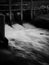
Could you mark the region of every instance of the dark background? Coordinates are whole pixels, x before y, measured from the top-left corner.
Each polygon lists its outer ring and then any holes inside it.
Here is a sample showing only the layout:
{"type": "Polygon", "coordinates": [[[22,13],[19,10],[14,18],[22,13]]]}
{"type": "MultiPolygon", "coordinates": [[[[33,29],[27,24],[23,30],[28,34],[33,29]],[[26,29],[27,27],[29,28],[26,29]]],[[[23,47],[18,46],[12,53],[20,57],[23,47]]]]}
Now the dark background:
{"type": "MultiPolygon", "coordinates": [[[[49,5],[49,1],[47,0],[48,1],[44,0],[40,1],[42,0],[38,1],[40,0],[32,0],[32,3],[34,4],[31,5],[31,0],[23,0],[23,5],[24,3],[23,8],[22,10],[21,7],[21,0],[0,0],[0,63],[4,64],[2,63],[9,64],[13,64],[14,65],[15,64],[20,65],[18,64],[25,65],[23,64],[28,65],[42,65],[42,63],[39,64],[38,60],[37,62],[37,59],[41,61],[42,62],[48,62],[49,63],[48,59],[49,61],[49,55],[44,54],[33,49],[32,51],[34,55],[33,54],[33,58],[29,58],[32,56],[28,54],[29,55],[25,54],[29,57],[27,58],[23,58],[20,56],[15,56],[15,53],[13,53],[14,51],[13,50],[11,51],[9,46],[8,45],[8,40],[6,39],[4,33],[5,35],[5,30],[4,32],[5,28],[4,30],[4,25],[7,24],[11,26],[13,22],[14,23],[18,23],[21,24],[25,23],[29,23],[36,26],[36,27],[41,28],[48,30],[49,30],[49,9],[48,12],[46,8],[46,10],[44,9],[40,9],[41,4],[42,5],[46,6],[49,5]],[[32,6],[32,19],[31,16],[31,8],[32,6]],[[21,20],[21,15],[23,13],[23,17],[21,20]],[[38,57],[37,58],[35,61],[34,56],[38,57]],[[20,13],[21,14],[17,15],[18,11],[20,13]],[[23,9],[23,12],[20,12],[22,11],[23,9]],[[12,11],[12,15],[11,13],[12,11]],[[11,19],[10,17],[11,15],[11,19]],[[5,16],[5,20],[4,18],[5,16]],[[25,5],[26,4],[28,5],[25,5]],[[43,11],[44,10],[46,11],[43,11]],[[37,56],[38,55],[40,56],[37,56]]],[[[17,49],[16,53],[19,53],[19,49],[18,51],[17,49]]],[[[21,50],[20,52],[23,53],[21,50]]]]}

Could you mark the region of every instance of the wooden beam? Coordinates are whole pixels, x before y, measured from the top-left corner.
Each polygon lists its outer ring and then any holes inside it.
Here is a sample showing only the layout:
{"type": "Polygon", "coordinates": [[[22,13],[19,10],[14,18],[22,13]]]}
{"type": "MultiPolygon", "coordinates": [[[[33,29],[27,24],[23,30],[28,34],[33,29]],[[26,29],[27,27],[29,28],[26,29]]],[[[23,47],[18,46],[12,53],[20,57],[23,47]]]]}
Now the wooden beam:
{"type": "Polygon", "coordinates": [[[21,0],[21,22],[23,19],[23,0],[21,0]]]}

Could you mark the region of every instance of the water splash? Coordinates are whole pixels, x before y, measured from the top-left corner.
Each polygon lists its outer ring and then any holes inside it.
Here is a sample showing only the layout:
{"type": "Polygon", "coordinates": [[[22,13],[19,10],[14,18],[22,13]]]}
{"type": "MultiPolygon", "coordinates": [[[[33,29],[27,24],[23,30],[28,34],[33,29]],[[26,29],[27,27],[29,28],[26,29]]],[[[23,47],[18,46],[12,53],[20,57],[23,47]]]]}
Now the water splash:
{"type": "Polygon", "coordinates": [[[46,35],[47,31],[40,29],[36,28],[36,27],[32,29],[31,27],[31,29],[27,29],[22,26],[18,24],[14,24],[16,25],[12,25],[13,27],[8,26],[10,25],[5,25],[5,36],[8,40],[9,42],[9,46],[14,47],[16,48],[14,49],[18,49],[24,51],[26,53],[32,53],[32,49],[34,49],[43,53],[48,54],[49,52],[48,53],[49,49],[49,47],[48,49],[49,45],[47,41],[47,37],[49,40],[49,36],[46,35]]]}

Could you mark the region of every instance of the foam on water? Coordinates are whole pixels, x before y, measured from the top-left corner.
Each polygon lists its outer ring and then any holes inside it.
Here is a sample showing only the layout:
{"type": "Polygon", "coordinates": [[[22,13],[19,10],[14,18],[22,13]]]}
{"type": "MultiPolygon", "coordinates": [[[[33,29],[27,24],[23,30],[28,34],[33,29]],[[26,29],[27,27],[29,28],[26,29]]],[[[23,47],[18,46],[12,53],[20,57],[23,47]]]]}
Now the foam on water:
{"type": "MultiPolygon", "coordinates": [[[[23,47],[27,47],[29,50],[29,48],[33,48],[40,51],[42,49],[45,47],[47,46],[45,46],[47,42],[46,37],[49,37],[49,36],[47,36],[45,35],[46,31],[41,30],[37,28],[31,29],[27,29],[22,26],[18,24],[14,24],[16,25],[12,25],[13,27],[8,26],[10,25],[5,25],[5,36],[9,41],[9,45],[10,45],[18,49],[22,48],[21,49],[21,50],[25,49],[23,50],[27,49],[23,47]],[[21,43],[17,44],[19,41],[21,41],[21,43]],[[44,33],[42,35],[39,33],[44,33]],[[13,38],[15,41],[12,41],[13,38]],[[18,42],[16,41],[17,39],[18,41],[18,42]],[[40,42],[45,42],[43,43],[40,42]],[[16,44],[16,45],[15,46],[15,44],[16,44]]],[[[44,49],[44,51],[45,51],[45,50],[44,49]]]]}

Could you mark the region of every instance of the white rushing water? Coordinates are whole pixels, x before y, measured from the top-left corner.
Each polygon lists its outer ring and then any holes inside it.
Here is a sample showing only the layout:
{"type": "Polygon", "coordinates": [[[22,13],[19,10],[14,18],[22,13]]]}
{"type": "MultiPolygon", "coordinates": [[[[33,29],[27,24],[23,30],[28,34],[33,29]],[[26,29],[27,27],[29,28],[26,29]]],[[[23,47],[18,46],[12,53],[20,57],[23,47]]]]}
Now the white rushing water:
{"type": "MultiPolygon", "coordinates": [[[[32,28],[32,25],[31,28],[28,29],[28,28],[25,28],[27,26],[25,25],[25,27],[22,26],[18,24],[14,24],[14,25],[12,25],[12,27],[9,26],[9,25],[5,24],[5,36],[8,40],[9,41],[9,45],[12,46],[18,49],[21,49],[21,50],[27,50],[23,48],[25,46],[29,48],[34,48],[34,49],[40,50],[43,49],[45,47],[45,43],[47,42],[46,37],[49,37],[49,36],[46,35],[46,31],[45,30],[42,30],[35,27],[33,26],[34,28],[32,28]],[[44,42],[44,44],[39,42],[44,42]],[[11,40],[14,39],[14,41],[11,40]],[[15,44],[15,42],[17,43],[15,44]],[[42,34],[39,34],[42,33],[42,34]],[[18,42],[17,41],[18,41],[18,42]],[[20,42],[20,43],[19,43],[20,42]],[[18,44],[17,44],[18,43],[18,44]]],[[[30,27],[30,25],[28,25],[30,27]]]]}

